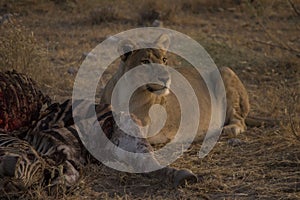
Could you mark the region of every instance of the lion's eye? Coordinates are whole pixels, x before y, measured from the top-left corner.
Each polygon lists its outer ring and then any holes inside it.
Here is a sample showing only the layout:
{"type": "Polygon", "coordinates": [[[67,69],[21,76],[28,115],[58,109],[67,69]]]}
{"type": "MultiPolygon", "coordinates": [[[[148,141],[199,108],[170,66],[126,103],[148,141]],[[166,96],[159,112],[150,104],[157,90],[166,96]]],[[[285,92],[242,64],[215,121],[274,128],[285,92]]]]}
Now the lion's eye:
{"type": "Polygon", "coordinates": [[[142,60],[141,63],[144,64],[149,64],[151,62],[148,60],[142,60]]]}
{"type": "Polygon", "coordinates": [[[167,62],[167,58],[164,57],[163,60],[164,64],[165,63],[167,62]]]}

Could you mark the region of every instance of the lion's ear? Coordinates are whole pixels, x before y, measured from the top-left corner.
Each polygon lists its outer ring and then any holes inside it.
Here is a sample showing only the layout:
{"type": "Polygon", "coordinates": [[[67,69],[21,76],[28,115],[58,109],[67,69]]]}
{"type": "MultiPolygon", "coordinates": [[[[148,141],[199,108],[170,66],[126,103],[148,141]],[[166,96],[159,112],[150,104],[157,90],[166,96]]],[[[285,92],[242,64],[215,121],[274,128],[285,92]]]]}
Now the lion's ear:
{"type": "Polygon", "coordinates": [[[156,46],[161,49],[167,51],[170,45],[170,39],[168,35],[167,34],[163,34],[159,36],[155,42],[156,46]]]}
{"type": "Polygon", "coordinates": [[[135,47],[135,45],[132,41],[128,40],[124,40],[119,43],[118,51],[121,56],[120,56],[123,62],[124,60],[124,63],[131,54],[135,47]]]}

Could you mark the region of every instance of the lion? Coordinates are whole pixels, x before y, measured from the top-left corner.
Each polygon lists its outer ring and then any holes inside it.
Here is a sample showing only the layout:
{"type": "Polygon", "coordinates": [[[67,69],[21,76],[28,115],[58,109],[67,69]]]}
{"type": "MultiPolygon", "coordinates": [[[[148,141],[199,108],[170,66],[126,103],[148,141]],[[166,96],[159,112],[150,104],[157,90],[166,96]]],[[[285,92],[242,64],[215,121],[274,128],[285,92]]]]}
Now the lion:
{"type": "MultiPolygon", "coordinates": [[[[151,144],[169,143],[175,136],[180,123],[180,108],[179,103],[175,95],[169,90],[172,83],[171,77],[167,67],[163,67],[159,68],[153,67],[146,73],[136,73],[131,80],[139,80],[147,78],[149,74],[153,73],[157,74],[155,83],[146,84],[136,89],[129,101],[129,111],[139,118],[144,126],[151,124],[151,119],[149,115],[149,109],[154,105],[158,104],[164,106],[168,117],[164,126],[158,134],[147,138],[151,144]]],[[[131,41],[124,41],[120,43],[119,50],[122,55],[120,67],[108,82],[103,91],[101,99],[101,103],[111,103],[113,90],[119,80],[125,73],[134,68],[141,65],[148,65],[153,63],[160,64],[160,66],[167,66],[167,50],[170,44],[170,40],[169,35],[163,34],[158,37],[154,43],[156,48],[147,48],[134,50],[135,44],[131,41]]],[[[226,98],[227,102],[226,111],[226,115],[222,130],[223,134],[227,135],[231,137],[236,136],[246,130],[245,120],[249,112],[250,108],[248,94],[243,84],[236,74],[229,67],[224,67],[219,69],[226,92],[226,98]]],[[[189,82],[192,86],[194,90],[198,100],[200,112],[200,119],[195,119],[191,115],[189,120],[198,120],[199,124],[197,134],[195,140],[203,139],[208,128],[211,118],[211,103],[209,91],[203,79],[195,69],[191,67],[180,67],[175,69],[182,74],[189,82]]],[[[216,81],[215,88],[219,88],[220,81],[216,81]]],[[[121,96],[123,91],[117,91],[121,96]]],[[[156,116],[158,120],[160,116],[156,116]]]]}

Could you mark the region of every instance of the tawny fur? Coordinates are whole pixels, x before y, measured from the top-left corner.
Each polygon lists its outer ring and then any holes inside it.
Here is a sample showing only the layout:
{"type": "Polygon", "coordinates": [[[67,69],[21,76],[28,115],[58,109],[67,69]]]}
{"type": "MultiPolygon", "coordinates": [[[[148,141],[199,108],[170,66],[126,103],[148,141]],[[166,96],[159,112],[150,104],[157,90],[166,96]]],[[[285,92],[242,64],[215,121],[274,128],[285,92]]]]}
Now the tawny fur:
{"type": "MultiPolygon", "coordinates": [[[[130,111],[142,121],[143,125],[147,125],[151,123],[149,115],[149,110],[153,104],[159,104],[165,106],[168,116],[168,118],[164,127],[159,133],[153,137],[148,138],[150,143],[166,143],[173,139],[176,134],[180,121],[180,109],[178,101],[173,93],[157,91],[149,91],[146,86],[144,86],[137,89],[132,96],[130,100],[130,111]]],[[[231,136],[235,136],[245,131],[246,129],[245,119],[249,112],[250,106],[247,92],[244,86],[236,74],[229,68],[226,67],[220,69],[220,71],[226,91],[227,108],[226,109],[226,116],[223,129],[223,133],[231,136]]],[[[103,92],[102,103],[111,103],[111,98],[112,92],[118,80],[128,71],[142,64],[144,60],[148,60],[151,63],[156,63],[166,65],[166,50],[170,42],[167,35],[162,35],[154,42],[158,49],[141,49],[133,51],[121,56],[122,61],[120,67],[116,73],[108,83],[103,92]]],[[[211,119],[211,102],[208,90],[204,81],[196,70],[190,67],[180,67],[175,69],[182,74],[189,82],[192,86],[198,98],[200,113],[200,119],[195,119],[194,115],[189,117],[191,121],[195,120],[199,121],[198,133],[196,139],[202,139],[206,132],[211,119]]],[[[161,80],[162,79],[172,81],[168,75],[169,74],[162,71],[155,74],[158,74],[157,80],[161,80]]],[[[144,79],[147,74],[137,74],[135,79],[144,79]]],[[[220,87],[220,81],[216,81],[216,88],[220,87]]],[[[163,86],[167,82],[162,82],[163,86]]],[[[118,91],[122,96],[122,91],[118,91]]],[[[120,49],[124,46],[122,43],[120,49]]]]}

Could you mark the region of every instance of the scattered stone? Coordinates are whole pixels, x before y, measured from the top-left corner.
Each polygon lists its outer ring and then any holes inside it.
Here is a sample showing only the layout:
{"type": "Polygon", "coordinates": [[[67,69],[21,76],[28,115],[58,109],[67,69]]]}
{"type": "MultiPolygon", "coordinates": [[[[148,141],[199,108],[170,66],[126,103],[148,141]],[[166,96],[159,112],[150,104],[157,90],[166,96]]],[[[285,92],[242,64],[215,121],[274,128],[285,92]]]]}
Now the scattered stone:
{"type": "Polygon", "coordinates": [[[153,21],[152,26],[153,27],[163,27],[163,22],[159,20],[158,21],[157,19],[153,21]]]}
{"type": "Polygon", "coordinates": [[[72,75],[76,75],[76,74],[78,70],[73,67],[69,67],[68,71],[67,72],[72,75]]]}
{"type": "Polygon", "coordinates": [[[234,147],[243,145],[245,142],[237,138],[230,138],[232,139],[228,139],[227,143],[229,143],[227,144],[234,147]]]}
{"type": "Polygon", "coordinates": [[[11,23],[12,21],[11,17],[12,19],[13,15],[9,13],[8,13],[6,14],[5,14],[2,16],[0,16],[0,25],[5,24],[9,22],[11,23]]]}
{"type": "Polygon", "coordinates": [[[230,12],[235,12],[236,10],[236,8],[234,7],[230,7],[232,8],[228,8],[226,9],[230,12]]]}
{"type": "Polygon", "coordinates": [[[219,7],[217,10],[220,12],[224,12],[224,8],[219,7]]]}

